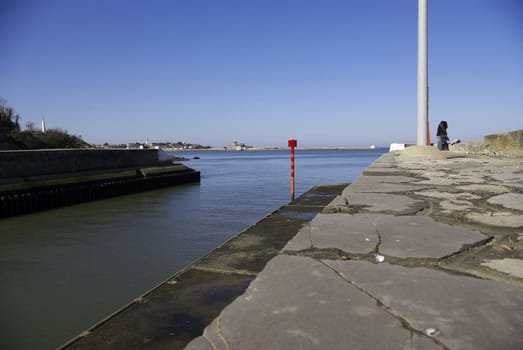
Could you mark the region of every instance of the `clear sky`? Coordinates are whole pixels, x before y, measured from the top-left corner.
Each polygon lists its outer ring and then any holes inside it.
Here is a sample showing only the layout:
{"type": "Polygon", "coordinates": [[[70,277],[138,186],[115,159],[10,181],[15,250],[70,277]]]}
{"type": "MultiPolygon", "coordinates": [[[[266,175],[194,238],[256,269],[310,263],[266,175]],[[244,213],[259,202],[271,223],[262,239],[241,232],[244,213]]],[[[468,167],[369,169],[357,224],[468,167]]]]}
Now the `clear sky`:
{"type": "MultiPolygon", "coordinates": [[[[356,145],[387,145],[392,142],[416,143],[417,115],[417,0],[112,0],[0,0],[0,93],[23,119],[37,124],[44,115],[48,127],[59,127],[92,143],[122,143],[140,141],[183,141],[220,147],[234,141],[260,146],[286,146],[288,138],[297,138],[301,146],[356,145]]],[[[429,47],[430,125],[433,139],[439,120],[448,120],[450,139],[481,140],[485,134],[523,129],[523,0],[429,0],[429,47]]]]}

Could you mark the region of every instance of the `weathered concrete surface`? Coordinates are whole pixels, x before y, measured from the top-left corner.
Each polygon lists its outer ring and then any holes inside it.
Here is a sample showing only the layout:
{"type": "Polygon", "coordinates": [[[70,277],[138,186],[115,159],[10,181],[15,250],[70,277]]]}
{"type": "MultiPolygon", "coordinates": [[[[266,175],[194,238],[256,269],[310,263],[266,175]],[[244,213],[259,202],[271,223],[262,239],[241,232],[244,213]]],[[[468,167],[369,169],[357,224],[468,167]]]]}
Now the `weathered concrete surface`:
{"type": "Polygon", "coordinates": [[[205,330],[203,334],[188,344],[187,349],[494,349],[523,349],[523,211],[520,202],[523,184],[523,163],[521,158],[468,158],[423,147],[414,147],[402,156],[396,153],[384,154],[310,222],[302,227],[281,251],[252,282],[245,292],[223,310],[205,330]]]}
{"type": "Polygon", "coordinates": [[[519,157],[523,156],[523,129],[514,131],[489,135],[484,137],[483,141],[469,142],[462,144],[451,145],[449,150],[461,153],[474,154],[479,154],[495,156],[506,156],[510,157],[519,156],[519,157]]]}
{"type": "Polygon", "coordinates": [[[0,178],[33,177],[43,175],[105,170],[154,166],[158,164],[158,150],[154,149],[138,150],[106,149],[60,149],[58,150],[30,150],[0,151],[0,178]]]}
{"type": "Polygon", "coordinates": [[[523,260],[519,259],[511,258],[505,258],[503,259],[488,260],[482,263],[482,265],[496,270],[502,272],[518,277],[523,279],[523,260]]]}
{"type": "Polygon", "coordinates": [[[186,349],[339,349],[370,349],[383,348],[383,344],[397,344],[399,348],[445,349],[430,339],[404,327],[400,319],[378,305],[374,299],[369,297],[356,286],[340,276],[339,272],[320,261],[303,257],[280,255],[269,263],[267,267],[249,287],[245,293],[223,311],[219,317],[206,329],[202,338],[190,344],[186,349]]]}
{"type": "Polygon", "coordinates": [[[497,281],[479,279],[468,276],[457,275],[425,268],[409,268],[386,264],[372,264],[365,262],[357,262],[327,261],[326,263],[357,287],[377,300],[390,312],[402,319],[414,330],[425,333],[428,328],[437,329],[437,334],[433,337],[450,349],[523,349],[523,336],[521,332],[523,321],[523,294],[521,288],[497,281]]]}
{"type": "Polygon", "coordinates": [[[416,217],[403,216],[359,214],[354,215],[340,214],[319,214],[296,235],[284,248],[287,252],[293,251],[297,252],[308,249],[337,249],[347,257],[360,254],[369,254],[378,252],[387,257],[412,258],[430,258],[439,259],[453,254],[463,249],[465,245],[472,245],[477,244],[490,238],[480,232],[464,228],[449,226],[435,221],[429,217],[416,216],[416,217]]]}
{"type": "Polygon", "coordinates": [[[488,135],[484,136],[484,142],[490,149],[500,151],[523,151],[523,129],[515,131],[503,133],[488,135]]]}

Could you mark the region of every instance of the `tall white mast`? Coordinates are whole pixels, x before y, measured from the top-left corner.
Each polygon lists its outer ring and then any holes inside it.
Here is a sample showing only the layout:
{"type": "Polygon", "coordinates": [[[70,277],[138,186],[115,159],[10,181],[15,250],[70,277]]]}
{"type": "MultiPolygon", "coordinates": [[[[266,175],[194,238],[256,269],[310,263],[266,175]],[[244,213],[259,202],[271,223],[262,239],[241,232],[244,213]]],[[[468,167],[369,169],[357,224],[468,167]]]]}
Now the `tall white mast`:
{"type": "Polygon", "coordinates": [[[42,115],[41,124],[41,132],[44,133],[46,132],[45,120],[43,116],[42,115]]]}
{"type": "Polygon", "coordinates": [[[418,0],[418,70],[417,93],[417,145],[427,145],[428,137],[428,43],[428,0],[418,0]]]}

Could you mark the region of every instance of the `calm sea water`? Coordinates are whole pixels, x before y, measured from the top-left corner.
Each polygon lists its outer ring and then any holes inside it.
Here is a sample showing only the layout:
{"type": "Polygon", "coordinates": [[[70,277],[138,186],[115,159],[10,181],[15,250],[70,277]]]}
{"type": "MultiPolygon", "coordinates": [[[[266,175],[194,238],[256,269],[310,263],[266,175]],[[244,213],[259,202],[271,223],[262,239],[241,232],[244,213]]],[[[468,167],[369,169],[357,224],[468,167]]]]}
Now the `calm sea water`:
{"type": "MultiPolygon", "coordinates": [[[[13,218],[0,220],[0,349],[54,349],[170,276],[180,269],[290,200],[290,164],[288,151],[255,151],[249,152],[184,152],[176,155],[201,158],[185,164],[201,171],[201,183],[181,186],[89,203],[13,218]]],[[[355,151],[296,151],[296,196],[316,185],[353,181],[367,166],[385,151],[385,149],[355,151]]]]}

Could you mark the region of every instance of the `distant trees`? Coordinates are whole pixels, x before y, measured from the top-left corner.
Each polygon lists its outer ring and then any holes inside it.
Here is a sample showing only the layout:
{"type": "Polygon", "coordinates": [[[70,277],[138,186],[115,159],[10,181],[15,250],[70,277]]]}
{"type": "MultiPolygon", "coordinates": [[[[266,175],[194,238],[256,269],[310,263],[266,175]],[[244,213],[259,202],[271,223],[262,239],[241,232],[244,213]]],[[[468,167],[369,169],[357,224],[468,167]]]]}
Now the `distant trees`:
{"type": "Polygon", "coordinates": [[[11,131],[12,130],[19,130],[20,128],[19,124],[20,116],[14,113],[13,108],[9,107],[5,99],[0,98],[0,127],[2,131],[7,130],[11,131]]]}
{"type": "Polygon", "coordinates": [[[26,130],[21,130],[20,125],[20,116],[14,112],[13,108],[9,107],[5,99],[0,98],[0,149],[33,149],[56,148],[84,148],[90,146],[78,136],[70,135],[65,131],[59,128],[53,129],[48,129],[45,133],[36,129],[33,122],[26,122],[26,130]]]}

